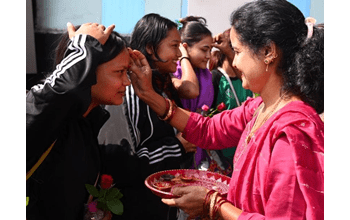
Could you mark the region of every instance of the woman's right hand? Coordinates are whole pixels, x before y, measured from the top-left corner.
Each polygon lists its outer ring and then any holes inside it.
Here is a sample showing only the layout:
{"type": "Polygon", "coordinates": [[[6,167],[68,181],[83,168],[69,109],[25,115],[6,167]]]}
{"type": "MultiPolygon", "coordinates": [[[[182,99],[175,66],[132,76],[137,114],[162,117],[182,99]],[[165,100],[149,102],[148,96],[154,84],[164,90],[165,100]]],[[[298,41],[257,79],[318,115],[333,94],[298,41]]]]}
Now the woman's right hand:
{"type": "Polygon", "coordinates": [[[75,30],[75,28],[73,24],[69,22],[67,24],[67,29],[69,36],[70,39],[79,34],[86,34],[91,36],[98,40],[103,46],[107,40],[115,27],[115,25],[111,25],[107,28],[103,25],[95,23],[90,23],[82,24],[78,30],[75,30]]]}
{"type": "Polygon", "coordinates": [[[128,50],[131,60],[129,75],[131,79],[132,84],[136,94],[142,99],[145,98],[152,98],[147,96],[148,92],[154,92],[152,84],[152,71],[145,56],[139,51],[128,48],[128,50]]]}

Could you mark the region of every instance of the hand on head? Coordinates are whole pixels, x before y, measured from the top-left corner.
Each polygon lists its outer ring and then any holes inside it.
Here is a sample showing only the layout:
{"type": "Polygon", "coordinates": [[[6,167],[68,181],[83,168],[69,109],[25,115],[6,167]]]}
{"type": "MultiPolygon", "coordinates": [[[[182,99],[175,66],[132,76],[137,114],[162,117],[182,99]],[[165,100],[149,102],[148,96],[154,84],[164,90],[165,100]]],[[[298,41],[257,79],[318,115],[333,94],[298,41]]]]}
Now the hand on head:
{"type": "Polygon", "coordinates": [[[232,54],[233,52],[232,48],[231,48],[229,36],[224,32],[225,33],[220,33],[213,37],[213,42],[212,47],[216,47],[217,48],[223,53],[226,55],[232,54]]]}
{"type": "Polygon", "coordinates": [[[181,57],[189,57],[187,49],[188,45],[187,43],[180,43],[180,44],[179,48],[182,54],[181,57]]]}
{"type": "Polygon", "coordinates": [[[109,26],[110,27],[105,28],[105,26],[100,24],[94,23],[88,23],[81,25],[79,29],[75,31],[75,27],[69,21],[67,24],[67,29],[69,36],[70,39],[79,34],[86,34],[91,36],[98,40],[103,46],[107,40],[115,27],[115,25],[114,24],[109,26]]]}

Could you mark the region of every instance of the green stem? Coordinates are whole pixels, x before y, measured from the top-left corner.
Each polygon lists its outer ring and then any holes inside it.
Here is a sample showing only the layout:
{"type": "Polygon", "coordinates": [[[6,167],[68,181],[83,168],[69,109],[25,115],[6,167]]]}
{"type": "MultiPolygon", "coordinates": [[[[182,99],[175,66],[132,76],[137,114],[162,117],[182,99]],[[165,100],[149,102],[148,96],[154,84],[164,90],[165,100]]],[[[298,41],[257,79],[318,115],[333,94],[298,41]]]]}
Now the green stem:
{"type": "Polygon", "coordinates": [[[213,115],[217,110],[216,108],[215,110],[211,112],[208,116],[208,117],[212,117],[213,115]]]}

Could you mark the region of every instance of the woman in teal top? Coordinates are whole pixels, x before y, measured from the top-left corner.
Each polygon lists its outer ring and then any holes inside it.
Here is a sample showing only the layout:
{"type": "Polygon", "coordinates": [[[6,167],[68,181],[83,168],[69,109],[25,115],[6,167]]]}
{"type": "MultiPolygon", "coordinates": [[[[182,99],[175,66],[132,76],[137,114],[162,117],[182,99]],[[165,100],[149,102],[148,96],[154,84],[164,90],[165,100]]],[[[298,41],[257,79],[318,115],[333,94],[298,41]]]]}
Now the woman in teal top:
{"type": "Polygon", "coordinates": [[[253,97],[253,93],[249,90],[244,89],[242,86],[242,82],[240,78],[236,76],[232,76],[229,72],[234,72],[232,68],[228,67],[226,70],[222,67],[218,67],[217,69],[212,70],[212,77],[214,89],[214,99],[213,106],[214,108],[221,103],[224,102],[226,106],[226,109],[231,109],[235,108],[239,106],[249,97],[253,97]]]}

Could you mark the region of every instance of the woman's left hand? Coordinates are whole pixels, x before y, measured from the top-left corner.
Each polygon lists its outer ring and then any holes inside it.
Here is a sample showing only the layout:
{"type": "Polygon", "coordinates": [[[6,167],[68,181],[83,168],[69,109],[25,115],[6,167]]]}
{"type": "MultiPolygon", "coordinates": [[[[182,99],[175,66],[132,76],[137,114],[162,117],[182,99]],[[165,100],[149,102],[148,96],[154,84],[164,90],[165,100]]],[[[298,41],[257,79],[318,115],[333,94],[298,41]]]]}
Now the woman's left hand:
{"type": "Polygon", "coordinates": [[[202,215],[203,211],[203,205],[206,195],[209,190],[204,187],[198,186],[187,186],[183,187],[178,187],[174,188],[173,193],[175,195],[180,196],[179,198],[167,199],[162,199],[162,202],[170,206],[175,206],[181,209],[191,216],[190,217],[190,218],[194,218],[194,217],[202,215]]]}

